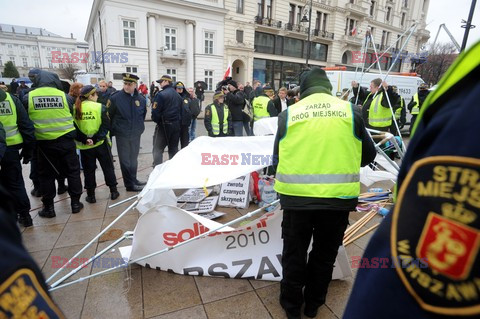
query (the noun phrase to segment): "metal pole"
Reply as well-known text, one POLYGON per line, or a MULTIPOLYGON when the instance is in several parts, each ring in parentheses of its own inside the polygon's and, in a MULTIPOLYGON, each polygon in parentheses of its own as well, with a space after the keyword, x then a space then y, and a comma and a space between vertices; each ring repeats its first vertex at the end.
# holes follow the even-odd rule
POLYGON ((104 56, 103 42, 102 29, 101 24, 100 11, 98 11, 99 27, 100 35, 101 49, 102 55, 102 59, 103 73, 104 79, 106 78, 104 56))
POLYGON ((98 62, 97 53, 95 41, 94 30, 92 27, 92 35, 94 50, 94 72, 96 72, 97 66, 97 60, 98 62))
POLYGON ((135 195, 133 196, 116 203, 109 206, 107 207, 109 208, 113 208, 122 204, 129 201, 137 198, 138 196, 139 195, 135 195))
POLYGON ((470 29, 474 27, 476 27, 471 24, 475 8, 476 2, 476 0, 472 0, 469 16, 467 22, 466 20, 466 25, 462 26, 462 28, 465 28, 465 31, 463 40, 460 52, 464 51, 464 50, 466 46, 469 34, 470 29))
POLYGON ((67 279, 74 275, 88 265, 95 260, 100 256, 107 252, 121 242, 126 239, 133 239, 133 232, 129 231, 128 231, 123 234, 123 236, 118 239, 101 251, 92 257, 86 262, 80 265, 69 273, 51 285, 51 289, 57 286, 67 279))
MULTIPOLYGON (((66 267, 77 257, 90 246, 96 241, 107 231, 121 218, 140 201, 141 197, 138 197, 136 201, 133 203, 124 211, 113 221, 104 229, 96 236, 85 246, 70 259, 65 266, 66 267)), ((46 283, 48 283, 53 280, 54 277, 61 272, 61 271, 66 268, 61 268, 57 271, 47 279, 46 283)))
POLYGON ((265 206, 242 216, 207 232, 191 238, 185 241, 171 247, 167 247, 161 250, 133 260, 130 260, 127 265, 119 265, 109 269, 104 270, 100 272, 84 277, 78 279, 67 283, 66 284, 49 289, 50 292, 58 289, 63 288, 88 279, 102 275, 106 273, 111 272, 116 269, 121 268, 139 261, 147 259, 174 249, 187 244, 201 238, 208 236, 208 235, 216 232, 221 229, 239 222, 243 220, 251 217, 257 214, 266 208, 277 204, 280 200, 278 199, 269 204, 265 206))
POLYGON ((306 65, 307 69, 309 66, 309 62, 311 47, 311 38, 310 40, 311 34, 310 36, 311 30, 311 25, 313 0, 310 0, 309 20, 308 30, 307 41, 307 46, 306 65))

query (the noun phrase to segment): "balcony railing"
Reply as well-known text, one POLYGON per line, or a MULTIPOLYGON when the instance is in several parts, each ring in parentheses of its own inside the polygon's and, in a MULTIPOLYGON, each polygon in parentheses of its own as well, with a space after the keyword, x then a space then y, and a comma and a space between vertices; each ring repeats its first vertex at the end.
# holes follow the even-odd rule
POLYGON ((254 20, 256 24, 271 27, 281 29, 282 27, 282 21, 280 21, 269 18, 259 16, 255 16, 254 20))
POLYGON ((315 36, 333 40, 334 38, 334 33, 328 32, 324 30, 314 29, 312 33, 315 36))

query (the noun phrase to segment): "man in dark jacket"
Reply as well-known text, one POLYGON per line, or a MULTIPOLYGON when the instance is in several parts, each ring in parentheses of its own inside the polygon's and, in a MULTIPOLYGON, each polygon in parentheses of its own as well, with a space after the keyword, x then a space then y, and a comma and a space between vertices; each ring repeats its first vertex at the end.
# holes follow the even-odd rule
POLYGON ((224 102, 224 93, 221 91, 215 91, 213 98, 214 102, 206 107, 205 111, 204 122, 205 127, 210 137, 216 137, 229 136, 233 135, 233 127, 231 117, 228 106, 224 102))
POLYGON ((305 315, 312 318, 316 316, 318 308, 325 303, 328 287, 332 277, 333 267, 348 221, 349 212, 355 209, 360 191, 359 175, 360 167, 372 162, 376 154, 374 146, 364 126, 360 112, 349 103, 331 95, 332 86, 324 71, 318 67, 301 74, 300 83, 301 100, 279 115, 278 122, 278 129, 274 144, 274 160, 276 171, 275 189, 280 195, 280 201, 283 211, 282 233, 283 243, 282 261, 283 275, 280 290, 280 303, 289 318, 300 318, 301 305, 305 302, 305 315), (307 251, 313 236, 313 247, 307 259, 307 251))
POLYGON ((181 113, 180 134, 180 141, 181 149, 185 148, 189 143, 190 138, 189 135, 189 130, 192 119, 192 114, 190 110, 190 98, 189 94, 186 90, 183 82, 179 81, 174 84, 175 89, 182 99, 181 113))
POLYGON ((122 73, 124 85, 122 91, 117 91, 110 95, 107 105, 108 114, 111 120, 111 134, 115 137, 120 164, 125 187, 127 191, 137 192, 142 190, 146 182, 137 180, 138 157, 140 146, 140 138, 145 129, 144 121, 146 114, 146 101, 136 88, 138 76, 128 73, 122 73))
POLYGON ((32 226, 32 220, 29 213, 30 209, 30 202, 26 192, 22 172, 21 161, 23 157, 23 164, 27 164, 32 158, 35 145, 34 127, 25 109, 22 104, 15 96, 0 90, 0 112, 3 116, 0 116, 0 121, 6 129, 6 137, 7 147, 3 157, 0 163, 0 185, 9 190, 15 199, 15 204, 16 212, 19 216, 19 223, 26 227, 32 226))
POLYGON ((80 200, 82 192, 82 185, 80 175, 80 166, 74 140, 76 134, 73 122, 73 99, 63 91, 63 86, 57 74, 41 70, 34 75, 33 85, 35 89, 29 92, 24 97, 29 116, 34 124, 37 144, 38 172, 43 205, 43 209, 39 213, 40 217, 52 218, 56 216, 54 208, 54 199, 56 195, 55 178, 61 176, 67 177, 68 183, 68 192, 71 198, 71 205, 72 213, 78 213, 84 207, 80 200))
POLYGON ((178 147, 180 135, 181 109, 182 111, 183 100, 173 87, 172 84, 172 78, 168 75, 164 75, 157 81, 163 90, 156 94, 152 108, 152 120, 157 124, 155 130, 153 142, 153 166, 163 163, 163 153, 167 144, 168 146, 169 160, 178 152, 178 147))
POLYGON ((388 86, 386 82, 382 82, 380 78, 373 79, 370 84, 370 91, 368 91, 364 88, 359 86, 358 82, 352 81, 353 92, 354 96, 355 101, 358 93, 358 104, 362 104, 362 109, 363 119, 366 126, 365 127, 388 132, 392 122, 392 112, 389 105, 388 100, 390 100, 390 103, 397 100, 398 94, 394 93, 391 86, 388 86), (371 107, 373 103, 373 108, 371 107))
POLYGON ((191 87, 187 89, 190 96, 190 99, 189 106, 192 117, 189 135, 190 139, 190 142, 194 140, 196 136, 196 124, 197 118, 201 111, 201 101, 196 97, 194 89, 191 87))
POLYGON ((13 78, 10 84, 10 90, 9 90, 12 94, 16 94, 17 90, 17 89, 19 85, 15 78, 13 78))
POLYGON ((288 90, 284 87, 283 87, 278 90, 278 96, 273 99, 273 103, 276 109, 278 114, 287 109, 287 107, 293 104, 293 101, 290 100, 286 98, 288 90))
POLYGON ((225 98, 225 103, 228 107, 231 115, 233 128, 235 136, 243 136, 243 113, 242 109, 244 108, 245 104, 245 97, 244 93, 238 89, 238 85, 236 81, 230 80, 228 83, 228 92, 225 98))

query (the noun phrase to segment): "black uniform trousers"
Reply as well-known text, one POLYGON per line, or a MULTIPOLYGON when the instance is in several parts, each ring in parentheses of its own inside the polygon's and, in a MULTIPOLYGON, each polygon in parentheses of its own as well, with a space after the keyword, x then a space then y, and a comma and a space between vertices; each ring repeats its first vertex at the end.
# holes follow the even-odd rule
POLYGON ((293 315, 299 315, 303 302, 309 307, 314 309, 325 303, 328 287, 332 277, 333 266, 347 226, 349 211, 329 210, 293 210, 285 209, 283 213, 282 230, 283 245, 282 259, 283 277, 281 284, 280 304, 287 312, 293 315), (306 254, 313 236, 312 249, 308 255, 308 262, 306 254), (305 287, 304 293, 301 291, 305 287))
MULTIPOLYGON (((37 156, 38 151, 35 150, 33 154, 32 158, 30 162, 30 172, 29 177, 32 181, 35 188, 39 189, 41 193, 41 186, 39 174, 38 170, 38 154, 37 156)), ((59 186, 65 184, 65 176, 61 175, 55 177, 59 186)))
POLYGON ((20 214, 22 216, 28 216, 31 207, 29 199, 25 189, 25 186, 22 171, 21 161, 18 149, 7 148, 4 156, 1 161, 0 178, 0 184, 11 193, 14 203, 16 213, 20 214))
POLYGON ((117 185, 116 176, 114 170, 113 159, 111 153, 109 144, 105 140, 102 144, 96 147, 88 149, 80 150, 84 176, 85 189, 95 189, 97 185, 95 176, 96 166, 96 161, 98 160, 102 169, 104 175, 105 181, 107 186, 113 186, 117 185))
POLYGON ((188 146, 190 138, 189 134, 189 130, 190 126, 182 125, 181 124, 180 131, 180 141, 181 149, 182 149, 188 146))
POLYGON ((73 138, 60 137, 54 140, 43 140, 37 141, 37 145, 38 167, 40 180, 40 184, 42 195, 42 201, 45 205, 52 204, 56 194, 55 179, 61 176, 66 176, 68 183, 68 192, 72 199, 72 202, 78 200, 82 193, 82 185, 80 175, 80 165, 76 150, 76 145, 73 138))
POLYGON ((163 163, 163 153, 166 146, 168 145, 169 160, 178 152, 178 147, 180 136, 180 122, 173 122, 165 121, 162 123, 158 123, 156 126, 153 141, 153 165, 155 166, 163 163))
POLYGON ((138 183, 137 177, 138 159, 139 152, 140 146, 140 140, 141 134, 136 136, 130 136, 126 137, 122 136, 116 136, 116 140, 117 150, 119 158, 121 170, 124 182, 125 188, 130 188, 138 183))

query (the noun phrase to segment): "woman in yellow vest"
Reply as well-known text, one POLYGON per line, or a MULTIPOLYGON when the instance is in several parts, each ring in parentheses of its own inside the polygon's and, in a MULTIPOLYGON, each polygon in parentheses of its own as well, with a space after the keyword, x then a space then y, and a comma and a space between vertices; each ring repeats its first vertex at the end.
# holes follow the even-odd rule
POLYGON ((95 87, 88 85, 83 87, 75 104, 74 121, 77 132, 76 140, 77 148, 80 149, 82 166, 85 178, 85 187, 87 190, 86 202, 92 203, 96 202, 95 194, 96 182, 95 178, 96 160, 98 160, 104 174, 106 185, 110 187, 112 201, 120 196, 116 186, 117 184, 110 147, 110 142, 108 134, 109 130, 109 120, 106 111, 106 106, 96 102, 98 97, 95 87))

